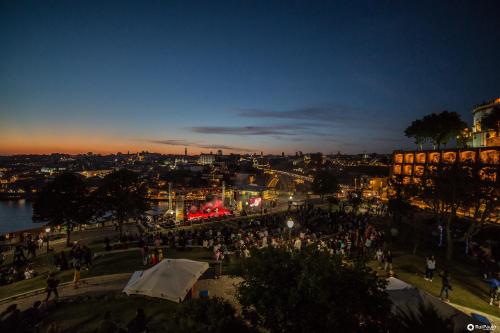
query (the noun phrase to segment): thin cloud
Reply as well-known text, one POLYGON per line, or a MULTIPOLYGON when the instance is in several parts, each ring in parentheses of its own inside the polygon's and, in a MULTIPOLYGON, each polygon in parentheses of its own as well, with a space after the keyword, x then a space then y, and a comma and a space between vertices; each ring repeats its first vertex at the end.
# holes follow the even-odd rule
POLYGON ((223 149, 235 151, 248 152, 254 152, 255 150, 247 148, 238 147, 225 145, 197 143, 181 139, 166 139, 162 140, 147 140, 152 143, 173 146, 179 146, 192 147, 208 149, 223 149))
POLYGON ((213 126, 191 127, 190 130, 197 133, 208 134, 244 135, 267 135, 288 136, 292 136, 297 135, 297 130, 304 130, 309 128, 307 126, 297 125, 278 125, 274 126, 213 126))
POLYGON ((349 116, 354 112, 360 112, 352 107, 340 106, 336 107, 307 107, 288 110, 283 110, 279 111, 275 110, 255 109, 243 109, 239 114, 239 116, 250 118, 266 118, 287 119, 329 122, 333 123, 338 122, 344 122, 352 118, 349 116))

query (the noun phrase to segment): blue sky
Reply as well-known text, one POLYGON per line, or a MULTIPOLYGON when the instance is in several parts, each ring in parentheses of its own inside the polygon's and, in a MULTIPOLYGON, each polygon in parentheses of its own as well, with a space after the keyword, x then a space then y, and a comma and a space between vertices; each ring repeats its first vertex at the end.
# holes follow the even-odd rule
POLYGON ((494 1, 413 2, 371 1, 185 1, 0 1, 0 153, 65 151, 69 152, 145 150, 164 152, 182 152, 187 145, 192 152, 222 149, 228 152, 262 151, 275 153, 301 151, 346 152, 353 153, 365 151, 387 152, 412 145, 403 135, 404 128, 415 118, 445 109, 458 112, 470 123, 470 109, 474 104, 500 96, 500 34, 499 5, 494 1))

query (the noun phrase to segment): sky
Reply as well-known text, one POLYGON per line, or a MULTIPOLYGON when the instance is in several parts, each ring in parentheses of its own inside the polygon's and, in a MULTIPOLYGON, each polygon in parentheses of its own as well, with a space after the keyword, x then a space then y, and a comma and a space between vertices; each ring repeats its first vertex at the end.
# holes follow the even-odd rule
POLYGON ((456 111, 470 124, 472 106, 500 96, 500 1, 257 1, 77 1, 0 1, 0 154, 83 152, 108 153, 146 150, 151 152, 180 153, 187 147, 190 154, 220 150, 226 153, 292 153, 296 151, 332 153, 390 152, 395 149, 414 147, 413 142, 404 137, 404 130, 411 121, 431 112, 456 111))

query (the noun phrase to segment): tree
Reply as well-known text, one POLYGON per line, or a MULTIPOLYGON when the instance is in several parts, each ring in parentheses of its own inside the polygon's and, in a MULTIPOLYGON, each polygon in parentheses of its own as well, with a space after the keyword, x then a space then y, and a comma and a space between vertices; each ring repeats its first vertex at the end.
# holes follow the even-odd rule
POLYGON ((377 277, 371 270, 362 264, 343 265, 341 257, 310 247, 303 251, 297 252, 271 248, 253 252, 251 257, 243 260, 240 269, 244 281, 239 285, 237 296, 244 310, 255 316, 257 325, 272 333, 277 332, 361 332, 380 327, 390 312, 390 303, 384 290, 386 281, 377 277))
POLYGON ((321 200, 323 200, 325 195, 334 193, 338 191, 339 187, 338 179, 332 171, 324 168, 319 170, 315 173, 311 187, 313 192, 321 197, 321 200))
POLYGON ((415 142, 419 147, 420 151, 421 150, 424 143, 428 140, 429 136, 427 129, 424 125, 422 120, 418 119, 413 121, 410 126, 406 128, 405 132, 405 136, 409 138, 414 138, 415 142))
POLYGON ((425 116, 420 120, 420 119, 413 121, 411 125, 405 130, 405 135, 408 137, 413 137, 416 143, 421 146, 424 142, 431 141, 439 150, 442 145, 446 145, 450 140, 459 136, 463 129, 467 127, 467 124, 461 120, 460 116, 455 112, 444 111, 438 114, 433 113, 425 116))
POLYGON ((236 316, 235 310, 231 304, 219 298, 210 298, 208 299, 192 299, 182 303, 177 307, 167 321, 163 325, 163 331, 167 332, 190 333, 200 333, 211 332, 215 333, 236 332, 255 332, 251 330, 241 318, 236 316))
POLYGON ((455 241, 452 230, 452 223, 457 220, 457 213, 460 207, 465 206, 473 177, 471 174, 471 169, 457 163, 449 165, 439 165, 433 170, 429 170, 421 183, 420 194, 421 198, 432 208, 438 221, 444 226, 446 234, 446 259, 451 260, 453 252, 453 245, 455 241))
POLYGON ((124 169, 113 172, 105 176, 95 194, 95 198, 101 205, 99 214, 103 215, 109 211, 113 218, 118 222, 120 237, 122 237, 122 227, 124 222, 132 218, 137 218, 143 216, 146 211, 150 209, 150 205, 146 197, 147 191, 145 184, 139 178, 138 174, 132 171, 124 169))
POLYGON ((497 103, 493 108, 488 114, 481 119, 481 129, 484 130, 490 130, 494 131, 498 136, 500 133, 500 107, 497 103))
POLYGON ((473 220, 463 236, 456 241, 465 241, 466 238, 471 237, 479 233, 487 220, 498 207, 499 203, 498 198, 500 194, 500 179, 498 176, 498 170, 493 168, 484 168, 482 169, 476 164, 469 168, 469 172, 467 174, 467 185, 468 189, 466 193, 465 192, 466 197, 463 201, 463 209, 470 211, 472 210, 472 216, 473 220))
POLYGON ((407 184, 404 184, 402 175, 398 175, 390 179, 391 191, 389 195, 387 207, 389 212, 392 216, 392 220, 395 225, 400 224, 402 221, 403 217, 408 215, 412 209, 412 206, 409 200, 413 193, 411 185, 407 184))
POLYGON ((52 181, 46 184, 37 195, 33 205, 33 214, 32 219, 36 222, 47 222, 51 225, 62 225, 66 227, 67 239, 67 247, 70 243, 70 235, 75 225, 87 222, 91 217, 91 206, 88 205, 88 189, 84 181, 81 176, 71 173, 64 173, 59 175, 52 181))

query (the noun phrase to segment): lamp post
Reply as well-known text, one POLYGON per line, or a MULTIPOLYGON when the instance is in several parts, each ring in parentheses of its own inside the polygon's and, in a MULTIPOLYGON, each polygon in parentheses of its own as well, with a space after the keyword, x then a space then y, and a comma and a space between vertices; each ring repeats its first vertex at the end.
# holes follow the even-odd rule
POLYGON ((47 241, 47 255, 49 252, 49 234, 51 230, 51 228, 50 227, 46 227, 45 229, 47 241))
POLYGON ((291 238, 291 231, 294 225, 294 221, 290 218, 290 220, 289 218, 287 222, 287 226, 289 229, 289 241, 291 238))

